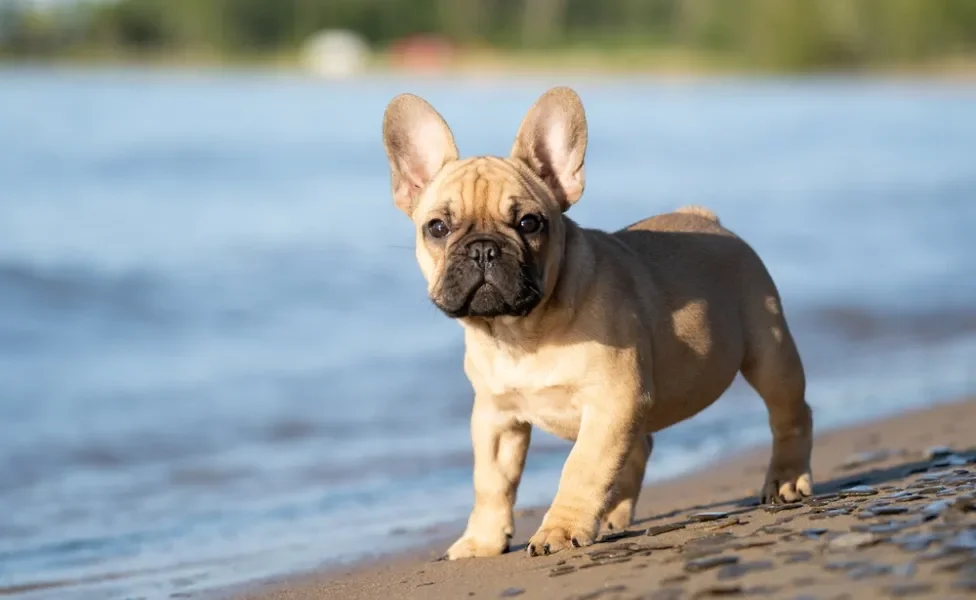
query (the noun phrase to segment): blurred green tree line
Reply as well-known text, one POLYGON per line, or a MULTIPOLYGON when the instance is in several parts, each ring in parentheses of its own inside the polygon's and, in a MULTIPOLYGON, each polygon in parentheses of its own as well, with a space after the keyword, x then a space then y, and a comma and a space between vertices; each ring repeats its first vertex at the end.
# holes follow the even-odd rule
POLYGON ((263 55, 293 52, 312 33, 329 27, 358 31, 380 49, 396 39, 419 33, 440 34, 462 46, 491 47, 506 49, 613 48, 673 48, 728 57, 739 65, 781 70, 808 70, 911 63, 949 57, 972 56, 976 51, 976 0, 76 0, 40 10, 29 0, 0 0, 0 52, 9 55, 61 54, 92 49, 128 53, 203 53, 219 56, 263 55))

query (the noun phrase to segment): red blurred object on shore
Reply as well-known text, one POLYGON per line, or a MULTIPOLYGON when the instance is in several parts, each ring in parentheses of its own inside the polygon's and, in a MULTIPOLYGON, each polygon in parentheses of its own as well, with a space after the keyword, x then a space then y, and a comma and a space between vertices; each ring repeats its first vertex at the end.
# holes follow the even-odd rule
POLYGON ((420 34, 403 38, 394 42, 389 48, 389 57, 390 65, 397 69, 412 71, 441 71, 447 68, 457 55, 457 48, 451 41, 441 36, 420 34))

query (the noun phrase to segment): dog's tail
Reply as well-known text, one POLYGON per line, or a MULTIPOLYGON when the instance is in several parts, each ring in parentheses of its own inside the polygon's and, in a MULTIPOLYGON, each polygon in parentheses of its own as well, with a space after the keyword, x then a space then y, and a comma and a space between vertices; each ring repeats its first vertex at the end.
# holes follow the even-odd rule
POLYGON ((685 214, 692 214, 709 220, 717 224, 721 224, 717 215, 711 210, 705 207, 698 205, 688 205, 679 208, 674 212, 685 214))

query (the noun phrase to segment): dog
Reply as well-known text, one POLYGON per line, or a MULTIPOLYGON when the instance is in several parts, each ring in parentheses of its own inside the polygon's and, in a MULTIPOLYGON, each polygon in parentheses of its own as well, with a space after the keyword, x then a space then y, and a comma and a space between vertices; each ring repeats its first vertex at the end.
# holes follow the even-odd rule
POLYGON ((450 560, 507 553, 514 530, 513 509, 533 425, 574 443, 563 468, 555 498, 526 549, 531 557, 593 544, 602 526, 619 531, 631 524, 655 432, 692 417, 719 399, 740 371, 766 404, 772 436, 772 455, 761 494, 762 502, 793 502, 811 494, 812 413, 805 399, 805 375, 775 284, 759 256, 706 208, 694 206, 652 217, 612 233, 582 227, 565 214, 583 195, 587 126, 582 101, 573 89, 558 86, 544 93, 525 115, 508 158, 483 156, 461 159, 451 131, 439 112, 418 96, 404 93, 391 100, 384 114, 383 135, 395 205, 412 219, 416 233, 416 256, 434 305, 464 328, 464 369, 474 391, 471 431, 474 459, 474 505, 462 537, 446 551, 450 560))

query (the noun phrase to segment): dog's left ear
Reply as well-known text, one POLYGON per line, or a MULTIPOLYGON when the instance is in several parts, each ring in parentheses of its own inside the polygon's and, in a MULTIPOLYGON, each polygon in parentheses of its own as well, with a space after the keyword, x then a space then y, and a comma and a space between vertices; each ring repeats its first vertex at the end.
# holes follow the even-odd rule
POLYGON ((511 158, 523 161, 550 187, 565 211, 581 197, 584 187, 584 161, 587 142, 587 125, 582 103, 577 93, 567 87, 555 87, 543 94, 528 112, 521 125, 511 152, 511 158))
POLYGON ((401 94, 391 101, 384 114, 383 131, 384 146, 390 163, 393 193, 396 206, 409 216, 413 213, 419 195, 443 166, 449 162, 457 160, 459 156, 452 132, 440 114, 428 103, 420 97, 410 94, 401 94))

